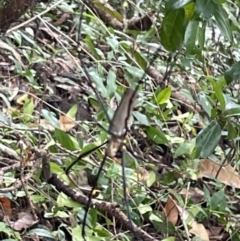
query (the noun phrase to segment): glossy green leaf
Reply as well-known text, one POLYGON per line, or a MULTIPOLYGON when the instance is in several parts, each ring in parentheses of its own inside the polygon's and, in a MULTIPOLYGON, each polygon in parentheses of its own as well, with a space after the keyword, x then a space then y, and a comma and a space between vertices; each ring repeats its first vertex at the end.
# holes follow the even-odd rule
POLYGON ((221 130, 220 126, 216 120, 213 120, 212 122, 199 133, 196 139, 196 154, 195 158, 200 158, 198 157, 205 158, 206 158, 213 153, 214 150, 218 144, 221 137, 221 130))
POLYGON ((53 136, 55 141, 59 142, 63 148, 66 148, 68 150, 73 150, 71 151, 78 149, 78 145, 76 141, 74 141, 72 137, 68 134, 61 130, 57 128, 56 128, 54 132, 54 135, 53 136))
POLYGON ((185 12, 183 8, 181 8, 177 10, 174 10, 166 14, 163 20, 162 25, 161 31, 160 35, 162 44, 165 49, 171 52, 173 52, 181 48, 183 42, 186 24, 185 17, 185 12))
POLYGON ((226 117, 239 116, 240 114, 240 107, 236 107, 229 109, 226 111, 225 110, 226 117))
POLYGON ((63 168, 59 165, 53 162, 50 162, 50 169, 52 173, 63 173, 63 168))
POLYGON ((231 68, 227 70, 224 74, 224 77, 227 85, 229 85, 231 82, 240 80, 240 61, 239 61, 235 63, 231 66, 231 68))
POLYGON ((133 116, 137 119, 139 123, 145 125, 145 126, 149 126, 150 125, 148 120, 147 116, 143 114, 138 111, 133 111, 133 116))
POLYGON ((164 133, 158 129, 157 129, 154 127, 151 126, 146 129, 148 137, 157 144, 168 144, 168 141, 164 133))
POLYGON ((171 87, 168 87, 164 89, 159 92, 157 96, 157 103, 159 104, 163 104, 165 103, 170 99, 172 91, 171 87))
POLYGON ((34 235, 34 234, 41 237, 47 237, 45 238, 55 239, 55 236, 51 233, 52 232, 46 229, 40 228, 34 228, 36 229, 32 229, 28 231, 26 235, 34 235))
POLYGON ((229 22, 228 17, 226 13, 226 12, 221 4, 218 4, 215 10, 214 16, 216 20, 216 22, 223 35, 228 39, 228 41, 232 42, 233 38, 232 31, 231 31, 229 22))
POLYGON ((201 105, 204 110, 208 115, 210 117, 211 117, 212 105, 208 98, 208 96, 202 91, 200 91, 198 95, 199 101, 201 105))
POLYGON ((168 0, 167 2, 166 0, 165 7, 167 11, 170 10, 174 10, 179 9, 183 7, 191 2, 193 2, 193 0, 168 0))
POLYGON ((215 0, 196 0, 196 10, 200 16, 203 20, 208 20, 214 15, 215 11, 215 10, 220 3, 215 0))
POLYGON ((184 40, 186 47, 188 53, 193 54, 198 50, 197 46, 196 45, 198 38, 199 21, 195 20, 191 20, 188 24, 188 26, 187 26, 184 38, 184 40))
POLYGON ((192 18, 195 12, 195 4, 196 3, 192 2, 188 4, 184 7, 186 22, 189 22, 192 18))

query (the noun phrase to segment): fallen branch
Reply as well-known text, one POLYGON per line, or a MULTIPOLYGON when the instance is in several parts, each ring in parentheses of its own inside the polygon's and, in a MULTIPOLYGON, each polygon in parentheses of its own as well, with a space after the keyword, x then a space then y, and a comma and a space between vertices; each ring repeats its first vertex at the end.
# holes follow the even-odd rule
MULTIPOLYGON (((112 203, 103 201, 99 201, 95 199, 92 199, 91 202, 90 207, 93 207, 102 212, 105 213, 110 217, 114 217, 120 221, 125 227, 127 229, 134 233, 145 241, 161 241, 158 239, 156 239, 134 224, 131 223, 131 222, 123 212, 119 209, 119 205, 116 203, 112 203)), ((75 201, 83 205, 87 205, 88 201, 88 197, 74 190, 60 179, 58 178, 56 174, 52 174, 52 175, 48 181, 48 183, 54 185, 59 192, 62 192, 73 199, 75 201)))

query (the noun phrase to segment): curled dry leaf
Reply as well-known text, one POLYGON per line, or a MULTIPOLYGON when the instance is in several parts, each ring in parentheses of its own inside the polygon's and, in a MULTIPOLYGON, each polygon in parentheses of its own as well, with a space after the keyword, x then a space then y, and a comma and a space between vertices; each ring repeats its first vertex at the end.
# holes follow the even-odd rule
POLYGON ((201 159, 199 163, 199 172, 198 176, 199 178, 206 177, 212 179, 216 178, 219 181, 225 184, 230 186, 234 186, 236 188, 240 188, 240 179, 237 171, 235 171, 233 167, 230 165, 229 164, 222 166, 219 164, 209 159, 201 159))
POLYGON ((176 226, 177 220, 178 222, 179 212, 177 208, 175 203, 171 197, 170 196, 166 203, 163 210, 164 212, 164 214, 168 221, 172 222, 174 226, 175 224, 176 226))
POLYGON ((202 240, 203 241, 209 241, 209 236, 207 231, 203 225, 204 224, 198 223, 194 220, 190 225, 192 227, 189 231, 190 233, 195 235, 201 238, 202 240))

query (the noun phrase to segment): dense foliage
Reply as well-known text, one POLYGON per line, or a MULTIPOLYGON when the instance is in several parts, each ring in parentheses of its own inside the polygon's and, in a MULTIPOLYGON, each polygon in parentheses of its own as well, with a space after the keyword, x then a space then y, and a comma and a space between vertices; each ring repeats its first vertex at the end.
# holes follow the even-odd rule
POLYGON ((240 214, 238 192, 240 187, 239 170, 239 117, 240 113, 239 86, 240 69, 239 54, 239 1, 202 0, 134 1, 110 1, 51 0, 36 3, 20 20, 9 28, 0 41, 1 95, 0 129, 1 175, 1 196, 2 210, 0 226, 2 240, 82 240, 82 222, 89 193, 105 154, 106 145, 91 153, 92 149, 108 140, 112 136, 107 131, 110 125, 106 113, 112 118, 127 88, 138 88, 138 94, 130 119, 131 127, 125 138, 125 149, 118 151, 116 157, 107 159, 97 183, 87 220, 87 240, 135 240, 161 240, 240 240, 238 219, 240 214), (65 170, 80 155, 80 159, 67 176, 65 170), (127 203, 130 209, 131 218, 136 225, 132 226, 127 217, 127 203), (127 185, 128 202, 124 196, 123 178, 127 185), (125 166, 125 177, 121 176, 123 161, 125 166))

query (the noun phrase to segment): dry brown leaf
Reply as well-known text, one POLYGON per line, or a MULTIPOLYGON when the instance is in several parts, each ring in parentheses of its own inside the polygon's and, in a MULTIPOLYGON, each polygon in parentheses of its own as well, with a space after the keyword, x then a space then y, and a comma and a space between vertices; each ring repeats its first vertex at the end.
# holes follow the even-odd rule
POLYGON ((221 167, 221 164, 219 164, 209 159, 201 159, 199 163, 199 172, 198 177, 200 178, 205 177, 213 179, 214 178, 215 178, 217 174, 217 180, 227 185, 237 187, 235 188, 240 188, 240 179, 238 174, 231 165, 228 164, 221 167), (219 171, 220 167, 222 169, 219 171))
POLYGON ((59 122, 60 126, 60 129, 66 132, 73 128, 76 124, 76 122, 71 118, 67 116, 60 116, 59 122))
POLYGON ((3 209, 4 215, 6 215, 10 217, 11 217, 12 213, 11 200, 9 198, 5 197, 0 197, 1 208, 3 209))
POLYGON ((176 224, 178 220, 179 212, 177 208, 175 203, 171 197, 167 200, 167 201, 165 205, 163 210, 164 212, 164 214, 168 221, 172 222, 174 226, 175 224, 176 226, 176 224))
POLYGON ((30 162, 33 155, 30 149, 28 148, 25 149, 25 154, 23 160, 23 165, 24 167, 28 166, 30 162))
POLYGON ((195 235, 196 236, 200 237, 203 241, 209 241, 209 236, 207 231, 203 225, 204 224, 198 223, 195 221, 194 221, 189 225, 192 227, 189 231, 190 233, 195 235))
POLYGON ((142 167, 138 167, 136 170, 136 173, 138 177, 138 180, 144 182, 142 183, 146 183, 146 181, 147 181, 149 177, 149 173, 146 169, 142 167))
POLYGON ((183 223, 186 228, 185 228, 188 233, 187 226, 188 224, 191 228, 189 229, 189 233, 194 234, 194 235, 199 237, 204 241, 209 241, 209 236, 207 231, 203 225, 204 224, 198 223, 197 223, 192 215, 190 217, 190 215, 187 210, 183 208, 178 205, 176 205, 176 207, 178 210, 183 223))
POLYGON ((32 226, 38 222, 38 220, 34 220, 32 214, 28 212, 20 212, 18 215, 18 220, 14 222, 13 221, 9 221, 8 223, 11 228, 12 228, 16 231, 21 231, 22 229, 26 229, 32 226))
POLYGON ((193 188, 187 189, 185 188, 181 190, 179 194, 187 196, 187 198, 188 198, 192 200, 196 203, 198 203, 204 200, 204 192, 198 188, 193 188))
POLYGON ((4 43, 1 39, 0 41, 0 48, 3 48, 8 50, 12 52, 12 53, 16 59, 21 65, 24 69, 26 68, 22 61, 20 54, 12 47, 6 43, 4 43))
POLYGON ((223 234, 224 226, 224 225, 220 226, 215 226, 209 227, 211 228, 207 230, 210 237, 211 236, 219 236, 222 232, 223 234))

